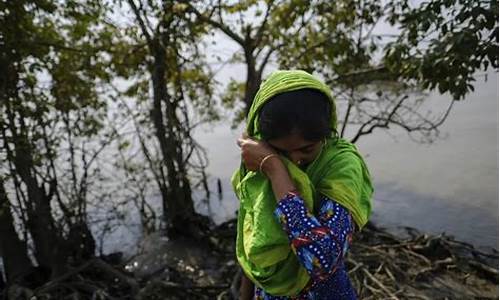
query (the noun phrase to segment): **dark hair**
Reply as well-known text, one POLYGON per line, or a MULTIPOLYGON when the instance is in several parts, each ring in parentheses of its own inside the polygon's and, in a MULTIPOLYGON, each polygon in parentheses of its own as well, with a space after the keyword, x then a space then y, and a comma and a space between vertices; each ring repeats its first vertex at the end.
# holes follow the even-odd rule
POLYGON ((308 88, 292 91, 282 93, 274 96, 266 102, 260 110, 259 121, 259 128, 263 138, 267 140, 284 137, 294 132, 301 134, 304 139, 311 141, 318 141, 328 136, 332 133, 331 122, 331 106, 328 98, 325 94, 318 90, 308 88))

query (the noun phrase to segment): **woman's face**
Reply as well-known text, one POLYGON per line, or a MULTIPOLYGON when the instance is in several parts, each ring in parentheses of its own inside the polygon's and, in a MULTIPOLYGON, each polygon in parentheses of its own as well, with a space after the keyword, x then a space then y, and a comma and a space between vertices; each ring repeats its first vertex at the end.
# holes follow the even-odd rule
POLYGON ((317 141, 310 141, 303 138, 301 134, 296 133, 292 133, 284 137, 271 139, 266 142, 273 147, 277 152, 283 155, 296 164, 300 167, 305 167, 315 159, 320 152, 323 144, 323 140, 317 141))

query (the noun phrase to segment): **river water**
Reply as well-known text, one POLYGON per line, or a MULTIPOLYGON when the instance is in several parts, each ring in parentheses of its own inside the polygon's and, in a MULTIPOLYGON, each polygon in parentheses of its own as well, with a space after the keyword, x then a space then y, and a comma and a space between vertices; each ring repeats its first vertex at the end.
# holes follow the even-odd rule
MULTIPOLYGON (((389 135, 381 130, 364 137, 358 143, 359 149, 365 156, 375 183, 374 206, 372 219, 377 224, 390 229, 400 226, 410 226, 426 232, 437 234, 444 232, 460 240, 472 243, 477 246, 498 248, 498 113, 498 73, 489 73, 486 83, 483 76, 478 76, 474 91, 463 100, 455 103, 451 114, 441 128, 442 137, 431 144, 419 144, 408 137, 407 133, 401 130, 391 130, 389 135)), ((221 180, 223 191, 221 199, 215 195, 210 202, 209 211, 205 204, 199 204, 197 209, 210 214, 218 224, 234 216, 239 205, 230 185, 230 177, 233 171, 239 164, 239 152, 235 141, 242 131, 242 127, 232 130, 229 125, 230 119, 200 129, 195 136, 207 150, 210 162, 207 170, 210 176, 210 187, 215 192, 217 179, 221 180)), ((443 109, 449 101, 449 97, 431 93, 429 101, 438 109, 443 109)))

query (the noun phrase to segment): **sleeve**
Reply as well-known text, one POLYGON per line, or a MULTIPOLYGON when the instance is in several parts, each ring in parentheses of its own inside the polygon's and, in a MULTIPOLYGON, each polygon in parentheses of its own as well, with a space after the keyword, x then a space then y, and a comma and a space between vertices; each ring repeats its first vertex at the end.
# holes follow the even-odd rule
POLYGON ((354 229, 352 218, 347 210, 333 200, 325 197, 321 200, 319 209, 318 217, 313 216, 307 209, 302 198, 297 194, 290 193, 279 201, 275 213, 284 230, 287 234, 291 244, 292 249, 314 281, 320 281, 325 279, 334 272, 341 263, 348 249, 354 229))

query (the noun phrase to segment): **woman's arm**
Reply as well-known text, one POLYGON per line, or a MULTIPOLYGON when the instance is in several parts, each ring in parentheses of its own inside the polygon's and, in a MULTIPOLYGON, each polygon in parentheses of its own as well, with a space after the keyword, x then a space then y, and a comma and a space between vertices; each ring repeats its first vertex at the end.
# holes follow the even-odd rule
POLYGON ((292 247, 295 251, 299 260, 314 280, 320 281, 326 278, 335 271, 341 264, 349 246, 351 240, 351 236, 354 229, 352 219, 348 211, 336 202, 326 197, 323 198, 320 204, 320 212, 318 217, 313 216, 306 208, 303 200, 299 195, 291 193, 285 196, 278 204, 275 214, 288 236, 292 247))
POLYGON ((288 171, 283 163, 279 157, 271 157, 263 166, 262 170, 271 182, 273 191, 277 202, 290 192, 296 191, 296 189, 289 175, 288 171))
POLYGON ((273 157, 263 167, 264 172, 271 182, 275 196, 278 200, 278 204, 275 214, 287 235, 301 263, 306 269, 312 278, 319 280, 326 278, 329 274, 333 273, 342 261, 351 241, 351 236, 354 229, 352 219, 348 211, 336 202, 326 197, 321 200, 317 219, 306 207, 303 200, 295 191, 295 187, 284 164, 280 160, 273 157))
POLYGON ((238 139, 237 143, 241 148, 242 159, 248 170, 255 171, 259 171, 260 168, 271 181, 274 193, 277 201, 289 192, 295 190, 295 188, 291 179, 285 166, 275 151, 264 142, 248 138, 245 135, 238 139), (275 155, 263 161, 264 157, 274 154, 275 155))

